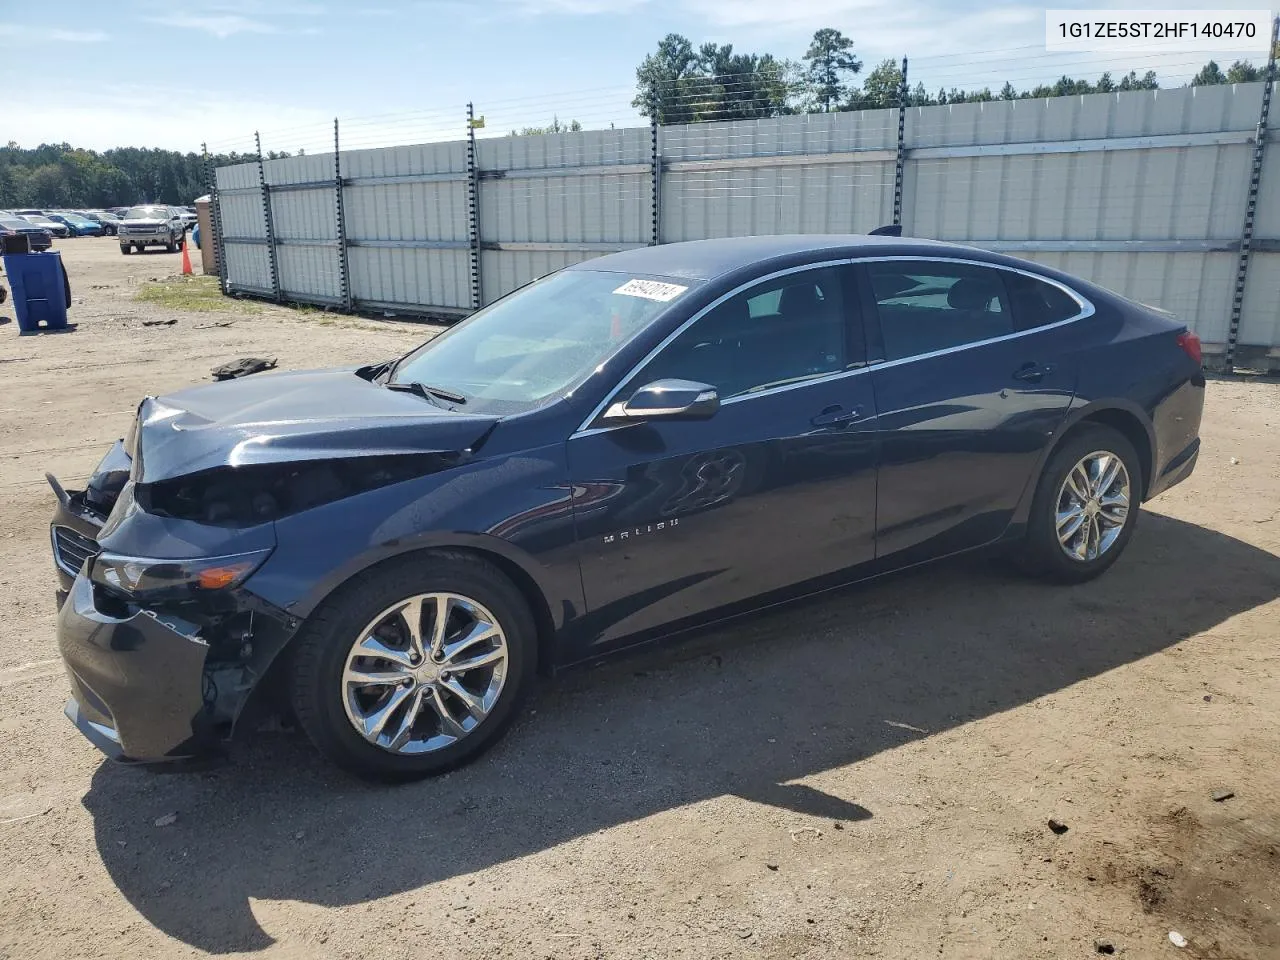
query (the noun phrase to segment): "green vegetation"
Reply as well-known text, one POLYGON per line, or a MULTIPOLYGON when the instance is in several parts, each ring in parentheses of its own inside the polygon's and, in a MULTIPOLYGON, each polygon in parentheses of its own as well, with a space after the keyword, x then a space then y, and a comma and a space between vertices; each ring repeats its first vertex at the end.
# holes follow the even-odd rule
MULTIPOLYGON (((151 202, 185 205, 207 192, 203 158, 199 154, 147 148, 117 148, 101 152, 77 148, 65 144, 44 144, 27 150, 12 141, 0 149, 0 209, 31 206, 41 208, 101 208, 151 202)), ((257 157, 232 153, 212 157, 215 166, 247 161, 257 157)), ((273 152, 268 159, 288 155, 273 152)))
POLYGON ((171 309, 195 312, 224 312, 261 313, 262 307, 257 303, 224 297, 219 288, 218 278, 211 276, 179 277, 144 284, 135 296, 136 300, 171 309))
MULTIPOLYGON (((888 58, 869 72, 860 86, 853 81, 863 66, 854 51, 854 41, 835 28, 818 29, 800 64, 771 54, 737 54, 730 44, 707 43, 697 47, 683 35, 668 34, 637 68, 637 92, 632 104, 645 116, 657 115, 661 123, 681 123, 725 119, 744 119, 802 113, 857 110, 897 106, 901 99, 902 74, 899 62, 888 58)), ((953 87, 931 93, 920 83, 907 92, 907 105, 916 106, 1001 100, 1030 99, 1160 88, 1156 72, 1148 70, 1141 74, 1134 70, 1117 78, 1107 71, 1095 81, 1064 76, 1054 82, 1020 90, 1007 81, 997 93, 986 87, 969 90, 953 87)), ((1191 81, 1191 85, 1223 84, 1263 80, 1266 69, 1240 60, 1224 71, 1211 60, 1191 81)))

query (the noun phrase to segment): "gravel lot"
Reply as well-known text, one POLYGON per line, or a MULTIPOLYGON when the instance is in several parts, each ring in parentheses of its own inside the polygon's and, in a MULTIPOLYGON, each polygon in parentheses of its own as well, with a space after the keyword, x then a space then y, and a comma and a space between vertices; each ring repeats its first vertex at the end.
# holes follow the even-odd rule
POLYGON ((1101 581, 1070 589, 1016 579, 994 562, 966 560, 848 590, 734 625, 677 647, 571 675, 545 688, 504 742, 479 763, 441 779, 395 789, 368 787, 329 770, 297 733, 264 731, 228 765, 206 773, 163 776, 106 765, 60 714, 67 689, 56 656, 47 520, 53 501, 43 470, 78 483, 124 428, 139 397, 206 378, 213 365, 245 355, 278 357, 282 368, 379 359, 425 338, 433 328, 230 303, 220 312, 177 312, 132 299, 147 279, 177 273, 178 255, 121 256, 112 239, 60 242, 73 283, 75 333, 19 337, 13 320, 0 326, 0 930, 0 958, 159 957, 241 953, 274 957, 962 957, 1055 958, 1096 956, 1104 940, 1125 957, 1278 958, 1280 950, 1280 384, 1212 381, 1197 473, 1147 508, 1127 554, 1101 581))

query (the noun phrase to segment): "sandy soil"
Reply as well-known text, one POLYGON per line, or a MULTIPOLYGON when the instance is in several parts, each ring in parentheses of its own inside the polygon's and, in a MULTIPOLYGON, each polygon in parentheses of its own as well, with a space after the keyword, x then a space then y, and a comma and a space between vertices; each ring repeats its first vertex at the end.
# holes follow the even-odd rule
POLYGON ((365 786, 333 772, 293 733, 263 733, 229 765, 207 773, 162 776, 106 765, 60 714, 67 689, 56 660, 44 469, 79 481, 124 428, 138 398, 202 379, 215 364, 244 355, 275 356, 285 368, 382 358, 430 334, 430 328, 268 308, 257 313, 171 314, 131 299, 139 283, 177 271, 177 255, 120 256, 112 239, 60 242, 74 284, 73 334, 18 337, 15 323, 0 325, 0 921, 0 958, 160 957, 242 953, 278 957, 963 957, 1054 958, 1096 956, 1103 940, 1125 957, 1280 958, 1280 384, 1212 381, 1197 473, 1146 509, 1127 555, 1100 581, 1073 589, 1036 585, 971 559, 857 588, 736 625, 678 647, 573 675, 545 688, 506 740, 480 763, 444 778, 394 790, 365 786), (143 322, 177 315, 171 327, 143 322))

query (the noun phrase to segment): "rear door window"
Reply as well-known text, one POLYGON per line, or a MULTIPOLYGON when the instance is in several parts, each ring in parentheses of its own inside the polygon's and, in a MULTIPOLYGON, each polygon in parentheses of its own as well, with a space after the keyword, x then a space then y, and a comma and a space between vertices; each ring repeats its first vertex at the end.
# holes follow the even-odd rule
POLYGON ((967 264, 933 260, 870 261, 866 265, 879 318, 886 360, 899 360, 975 343, 1015 332, 1012 309, 1001 275, 1003 271, 967 264))

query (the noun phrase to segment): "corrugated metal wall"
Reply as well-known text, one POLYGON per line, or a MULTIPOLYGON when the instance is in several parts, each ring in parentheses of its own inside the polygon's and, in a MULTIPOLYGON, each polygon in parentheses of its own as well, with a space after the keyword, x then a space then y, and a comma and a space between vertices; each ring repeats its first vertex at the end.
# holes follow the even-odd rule
MULTIPOLYGON (((1025 256, 1091 279, 1127 296, 1172 310, 1187 320, 1211 348, 1226 342, 1262 83, 916 108, 906 114, 902 217, 905 234, 964 242, 1025 256)), ((483 139, 476 143, 480 296, 487 303, 538 276, 600 254, 653 242, 654 180, 659 182, 660 242, 749 234, 863 232, 893 220, 898 112, 881 110, 662 127, 659 132, 660 172, 654 176, 649 128, 483 139)), ((467 144, 463 141, 341 153, 351 302, 413 313, 463 313, 472 306, 467 144)), ((333 155, 266 161, 280 293, 286 298, 341 304, 333 155)), ((1266 157, 1239 342, 1280 354, 1280 153, 1273 146, 1266 157)), ((217 173, 230 290, 274 293, 257 164, 222 167, 217 173)))

